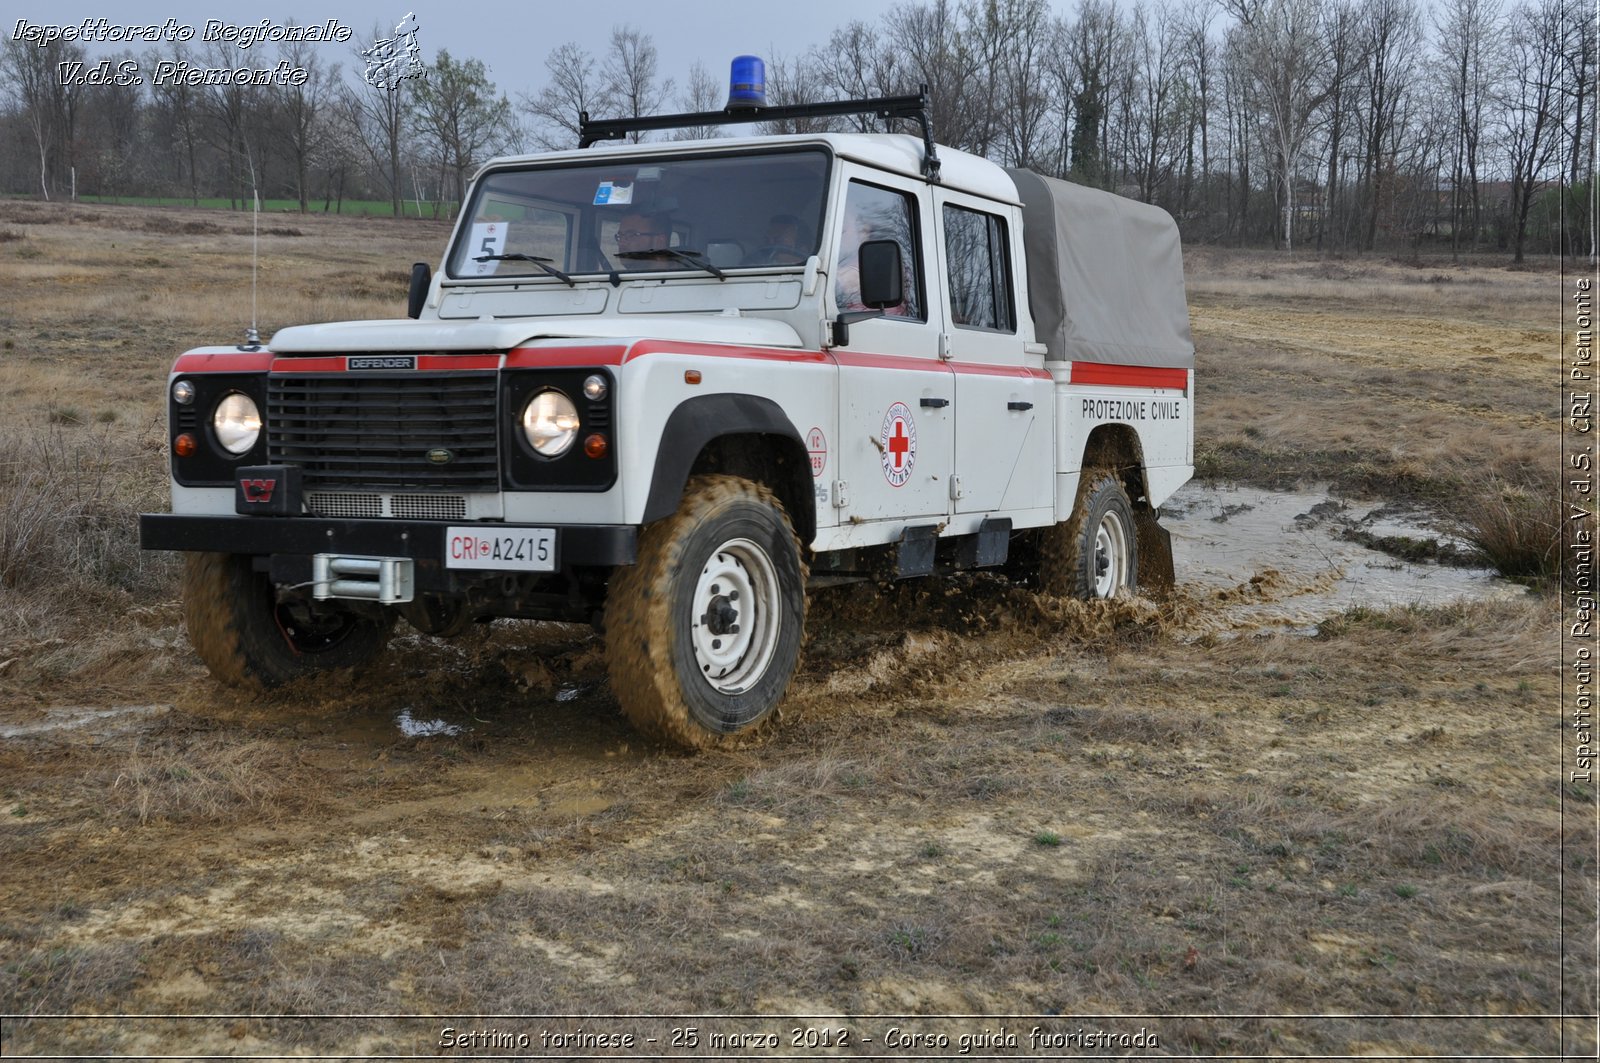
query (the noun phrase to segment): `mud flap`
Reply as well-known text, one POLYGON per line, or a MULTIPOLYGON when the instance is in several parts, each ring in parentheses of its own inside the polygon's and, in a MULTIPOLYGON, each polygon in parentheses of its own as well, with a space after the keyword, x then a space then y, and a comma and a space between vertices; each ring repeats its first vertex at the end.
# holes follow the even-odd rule
POLYGON ((1158 523, 1157 512, 1144 506, 1135 511, 1138 568, 1137 582, 1139 593, 1152 596, 1169 594, 1174 587, 1175 575, 1170 533, 1158 523))

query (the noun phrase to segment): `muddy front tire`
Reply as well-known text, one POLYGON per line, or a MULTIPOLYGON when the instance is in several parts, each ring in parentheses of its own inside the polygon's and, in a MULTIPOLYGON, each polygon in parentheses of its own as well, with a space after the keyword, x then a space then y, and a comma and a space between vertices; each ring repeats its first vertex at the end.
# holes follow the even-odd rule
POLYGON ((1084 470, 1073 514, 1068 521, 1045 530, 1040 543, 1040 582, 1047 593, 1093 600, 1132 595, 1137 589, 1138 555, 1136 526, 1131 503, 1117 475, 1105 470, 1084 470))
POLYGON ((781 502, 766 487, 739 477, 716 475, 691 478, 676 513, 642 530, 637 564, 618 570, 609 587, 606 611, 606 650, 611 683, 626 716, 644 734, 692 750, 734 746, 773 725, 799 660, 806 611, 805 570, 799 542, 781 502))
POLYGON ((323 670, 360 665, 385 649, 393 624, 392 614, 379 619, 322 606, 314 609, 309 601, 280 603, 268 578, 254 570, 249 556, 215 553, 187 553, 182 584, 185 620, 191 643, 214 677, 228 685, 273 687, 323 670))

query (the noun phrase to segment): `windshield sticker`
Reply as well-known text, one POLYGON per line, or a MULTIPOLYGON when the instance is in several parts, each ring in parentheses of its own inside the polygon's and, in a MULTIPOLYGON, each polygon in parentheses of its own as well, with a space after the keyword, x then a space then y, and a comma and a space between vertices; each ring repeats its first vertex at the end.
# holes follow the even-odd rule
POLYGON ((594 200, 594 205, 610 205, 631 204, 633 197, 633 185, 629 183, 615 183, 611 181, 601 181, 597 189, 594 200))
POLYGON ((497 272, 499 261, 493 257, 486 261, 477 261, 479 257, 503 255, 505 248, 508 226, 505 222, 473 223, 468 252, 463 275, 470 276, 492 275, 497 272))
POLYGON ((643 166, 638 169, 636 176, 636 180, 641 181, 660 181, 663 169, 658 165, 653 166, 643 166))

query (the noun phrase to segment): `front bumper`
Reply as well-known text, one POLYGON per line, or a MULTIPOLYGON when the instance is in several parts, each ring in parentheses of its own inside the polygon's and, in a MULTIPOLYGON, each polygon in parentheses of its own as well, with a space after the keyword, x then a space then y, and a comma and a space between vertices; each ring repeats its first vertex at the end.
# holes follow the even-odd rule
MULTIPOLYGON (((208 551, 260 556, 309 558, 318 554, 330 554, 411 558, 423 569, 444 569, 447 527, 461 527, 465 522, 248 516, 140 514, 140 547, 147 550, 208 551)), ((556 562, 558 570, 580 567, 606 567, 636 563, 637 555, 637 529, 629 525, 531 525, 496 523, 481 525, 485 533, 507 532, 522 528, 549 527, 556 532, 556 562)))

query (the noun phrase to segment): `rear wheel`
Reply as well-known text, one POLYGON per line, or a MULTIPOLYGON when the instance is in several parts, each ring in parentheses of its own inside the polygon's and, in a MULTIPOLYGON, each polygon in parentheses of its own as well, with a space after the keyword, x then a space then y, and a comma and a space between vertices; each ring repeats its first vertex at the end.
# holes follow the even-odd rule
POLYGON ((363 664, 385 648, 393 625, 393 615, 385 612, 380 619, 301 598, 281 602, 266 575, 255 572, 249 556, 215 553, 187 553, 182 583, 185 619, 191 643, 214 676, 228 685, 273 687, 320 671, 363 664))
POLYGON ((702 749, 734 745, 774 723, 798 662, 805 617, 805 570, 798 541, 783 506, 766 487, 744 478, 718 475, 691 478, 677 513, 642 530, 637 564, 618 570, 608 591, 606 611, 607 656, 612 686, 625 713, 642 732, 685 748, 702 749))
POLYGON ((1117 475, 1103 470, 1084 470, 1072 516, 1068 521, 1044 530, 1040 546, 1040 581, 1048 593, 1094 600, 1133 594, 1137 588, 1138 555, 1136 527, 1131 503, 1117 475))

